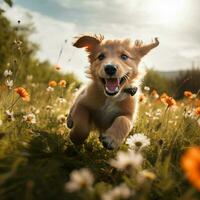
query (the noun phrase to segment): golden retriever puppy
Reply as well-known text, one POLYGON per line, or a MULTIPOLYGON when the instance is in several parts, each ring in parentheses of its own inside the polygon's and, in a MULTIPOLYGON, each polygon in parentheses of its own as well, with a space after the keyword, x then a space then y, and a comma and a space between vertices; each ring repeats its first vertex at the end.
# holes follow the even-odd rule
POLYGON ((142 57, 148 53, 152 49, 158 46, 159 42, 157 38, 152 43, 145 45, 140 41, 136 40, 133 44, 130 39, 120 40, 104 40, 104 36, 91 36, 85 35, 80 37, 79 37, 73 45, 78 48, 85 48, 88 54, 90 65, 88 72, 92 81, 80 93, 75 100, 68 116, 67 123, 68 127, 71 128, 70 137, 73 143, 80 144, 87 138, 91 130, 95 128, 99 130, 100 134, 100 139, 104 147, 108 149, 117 149, 124 140, 131 130, 133 125, 133 121, 137 112, 138 95, 132 95, 136 92, 139 72, 138 65, 142 57))

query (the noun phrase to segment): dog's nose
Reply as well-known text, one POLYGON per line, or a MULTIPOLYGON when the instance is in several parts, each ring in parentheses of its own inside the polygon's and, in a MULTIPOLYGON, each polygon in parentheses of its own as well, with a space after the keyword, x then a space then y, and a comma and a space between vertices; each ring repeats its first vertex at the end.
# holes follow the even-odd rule
POLYGON ((105 71, 107 75, 111 76, 115 74, 117 70, 115 66, 113 65, 106 65, 105 67, 105 71))

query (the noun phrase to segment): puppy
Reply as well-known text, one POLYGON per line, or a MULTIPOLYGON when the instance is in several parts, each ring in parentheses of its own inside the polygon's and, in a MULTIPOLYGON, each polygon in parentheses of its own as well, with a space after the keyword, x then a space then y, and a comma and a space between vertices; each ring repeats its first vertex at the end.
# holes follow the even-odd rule
POLYGON ((150 50, 158 46, 159 42, 157 38, 152 43, 145 45, 140 41, 136 40, 133 44, 130 39, 120 40, 104 40, 104 36, 91 36, 85 35, 80 37, 79 37, 73 45, 78 48, 85 48, 89 55, 88 54, 90 66, 87 72, 91 79, 91 83, 80 92, 70 110, 67 121, 68 128, 71 128, 70 137, 73 143, 80 144, 87 138, 91 130, 94 128, 98 129, 100 133, 100 139, 104 147, 108 149, 117 149, 124 140, 131 130, 133 125, 133 121, 137 112, 138 94, 134 95, 129 91, 135 91, 134 88, 138 87, 137 83, 139 78, 139 74, 138 65, 142 57, 146 55, 150 50))

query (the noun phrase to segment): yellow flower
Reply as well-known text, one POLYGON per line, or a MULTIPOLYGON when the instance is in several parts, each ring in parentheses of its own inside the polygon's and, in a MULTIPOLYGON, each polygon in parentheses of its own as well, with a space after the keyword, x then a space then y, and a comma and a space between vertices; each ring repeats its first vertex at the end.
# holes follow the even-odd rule
POLYGON ((57 86, 57 82, 55 81, 50 81, 49 84, 50 87, 54 87, 57 86))
POLYGON ((16 93, 19 94, 20 97, 25 101, 30 101, 30 97, 27 91, 22 87, 19 87, 15 89, 16 93))
POLYGON ((192 184, 195 187, 200 191, 200 155, 200 147, 192 147, 189 149, 182 155, 181 160, 181 166, 185 173, 188 179, 192 184))
POLYGON ((60 80, 59 85, 59 86, 64 87, 66 87, 66 81, 64 80, 60 80))

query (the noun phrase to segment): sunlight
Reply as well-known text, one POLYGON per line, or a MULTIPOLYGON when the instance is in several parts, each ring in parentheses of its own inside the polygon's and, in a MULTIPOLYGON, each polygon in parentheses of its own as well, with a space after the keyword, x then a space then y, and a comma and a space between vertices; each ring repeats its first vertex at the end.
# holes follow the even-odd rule
POLYGON ((168 23, 172 24, 176 24, 180 22, 183 18, 185 13, 184 14, 185 8, 185 0, 170 0, 166 1, 156 0, 152 0, 147 3, 147 11, 150 16, 156 21, 159 23, 163 23, 168 24, 168 23))

